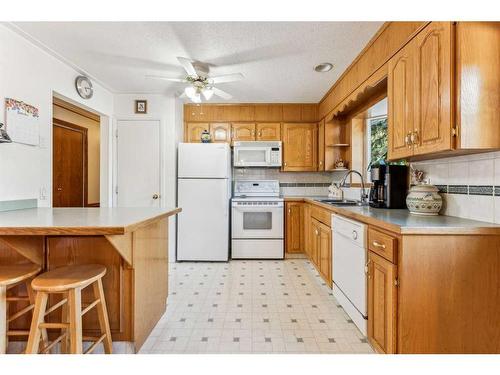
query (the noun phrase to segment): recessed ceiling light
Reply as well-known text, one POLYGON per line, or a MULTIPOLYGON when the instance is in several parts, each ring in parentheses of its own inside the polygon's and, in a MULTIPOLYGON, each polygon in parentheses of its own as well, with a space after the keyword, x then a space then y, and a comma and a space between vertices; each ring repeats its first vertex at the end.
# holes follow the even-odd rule
POLYGON ((325 63, 321 63, 314 67, 314 70, 318 72, 326 72, 330 71, 333 67, 333 64, 327 62, 325 63))

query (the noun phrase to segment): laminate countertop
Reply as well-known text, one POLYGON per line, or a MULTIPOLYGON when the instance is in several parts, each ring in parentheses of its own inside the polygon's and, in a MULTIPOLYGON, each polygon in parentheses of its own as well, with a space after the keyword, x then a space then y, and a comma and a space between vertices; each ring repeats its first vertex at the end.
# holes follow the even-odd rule
POLYGON ((374 208, 367 206, 337 206, 318 202, 322 199, 327 199, 326 197, 290 196, 284 196, 285 201, 298 201, 302 200, 322 207, 342 216, 368 224, 378 226, 396 233, 407 234, 471 234, 500 235, 500 225, 498 224, 442 215, 434 216, 428 216, 411 214, 407 209, 384 209, 374 208))
POLYGON ((124 234, 162 218, 174 215, 180 212, 181 208, 136 208, 114 207, 105 207, 101 208, 34 208, 0 212, 0 235, 109 235, 124 234))

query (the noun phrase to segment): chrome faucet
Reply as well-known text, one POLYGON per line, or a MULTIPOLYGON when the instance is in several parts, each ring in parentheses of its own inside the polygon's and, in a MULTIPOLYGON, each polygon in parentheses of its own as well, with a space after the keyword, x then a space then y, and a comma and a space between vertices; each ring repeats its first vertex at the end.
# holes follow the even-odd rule
POLYGON ((358 175, 360 178, 361 182, 360 201, 361 205, 366 204, 367 202, 368 196, 365 192, 365 186, 362 174, 359 172, 355 170, 349 170, 343 177, 340 182, 340 187, 344 187, 348 176, 353 173, 358 175))

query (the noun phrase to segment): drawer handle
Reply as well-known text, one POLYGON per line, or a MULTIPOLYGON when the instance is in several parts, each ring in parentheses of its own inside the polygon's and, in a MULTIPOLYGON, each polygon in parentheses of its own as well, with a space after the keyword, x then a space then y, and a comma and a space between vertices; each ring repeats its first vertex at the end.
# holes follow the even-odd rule
POLYGON ((373 246, 384 249, 386 248, 386 245, 384 244, 382 244, 376 241, 373 241, 372 244, 373 246))
POLYGON ((357 231, 353 230, 352 233, 352 237, 355 241, 356 240, 358 239, 358 235, 357 231))

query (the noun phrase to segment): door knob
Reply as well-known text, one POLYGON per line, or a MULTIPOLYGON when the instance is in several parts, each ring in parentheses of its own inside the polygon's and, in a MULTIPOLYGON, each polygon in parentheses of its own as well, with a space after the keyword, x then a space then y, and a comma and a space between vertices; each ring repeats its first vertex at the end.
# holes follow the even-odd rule
POLYGON ((159 194, 153 194, 152 198, 155 200, 159 198, 160 197, 159 194))

